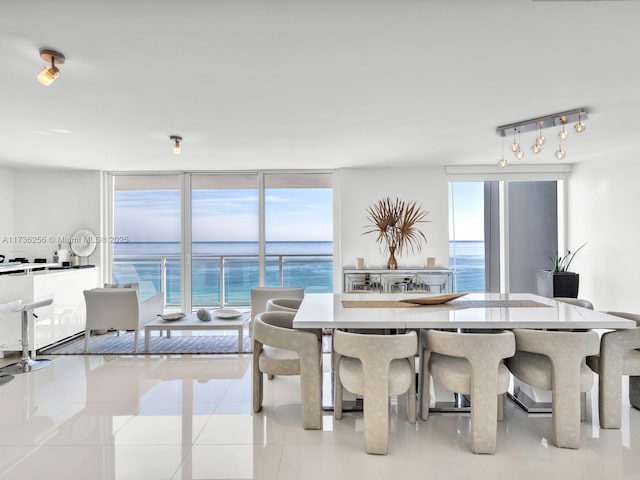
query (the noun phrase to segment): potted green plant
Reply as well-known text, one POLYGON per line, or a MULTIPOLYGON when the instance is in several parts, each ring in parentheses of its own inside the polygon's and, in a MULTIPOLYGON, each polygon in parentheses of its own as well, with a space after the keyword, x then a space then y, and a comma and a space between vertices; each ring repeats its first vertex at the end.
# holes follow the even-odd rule
POLYGON ((414 201, 406 202, 397 198, 393 201, 388 197, 367 208, 367 219, 372 223, 364 227, 370 229, 362 234, 377 233, 376 242, 383 246, 387 247, 389 254, 387 269, 397 269, 398 265, 394 254, 401 255, 405 249, 420 252, 422 240, 427 241, 426 237, 417 227, 418 223, 429 222, 424 219, 429 212, 424 210, 414 201))
POLYGON ((568 249, 565 256, 550 256, 549 259, 552 265, 552 269, 539 271, 537 282, 539 294, 546 297, 562 297, 577 298, 579 287, 579 274, 570 271, 569 267, 575 256, 586 244, 586 242, 573 252, 568 249))

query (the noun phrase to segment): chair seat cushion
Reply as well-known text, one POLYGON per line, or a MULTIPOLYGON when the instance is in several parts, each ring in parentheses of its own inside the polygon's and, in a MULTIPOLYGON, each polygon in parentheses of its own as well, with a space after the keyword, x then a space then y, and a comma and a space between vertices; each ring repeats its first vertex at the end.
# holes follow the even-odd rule
MULTIPOLYGON (((432 353, 430 358, 429 367, 429 372, 437 383, 451 391, 458 393, 467 394, 471 394, 471 384, 472 372, 470 362, 465 358, 432 353)), ((501 394, 506 392, 509 386, 510 376, 509 371, 501 361, 498 371, 498 385, 497 394, 501 394)))
POLYGON ((290 350, 277 348, 265 345, 259 357, 259 370, 264 373, 276 375, 300 375, 300 367, 299 356, 297 352, 290 350))
MULTIPOLYGON (((629 350, 624 353, 623 360, 623 368, 622 375, 640 376, 640 350, 629 350)), ((587 365, 597 373, 600 373, 600 356, 600 355, 587 357, 587 365)))
MULTIPOLYGON (((552 364, 550 359, 544 355, 530 352, 518 351, 515 356, 506 360, 506 364, 511 373, 520 380, 534 387, 552 391, 552 364)), ((580 392, 586 392, 593 386, 593 371, 582 361, 580 373, 580 392)))
MULTIPOLYGON (((364 374, 360 360, 349 357, 342 357, 339 366, 338 373, 340 376, 340 380, 345 389, 355 394, 364 394, 364 374)), ((389 372, 389 395, 399 395, 407 391, 411 384, 412 380, 411 367, 406 359, 396 359, 391 361, 389 372)))

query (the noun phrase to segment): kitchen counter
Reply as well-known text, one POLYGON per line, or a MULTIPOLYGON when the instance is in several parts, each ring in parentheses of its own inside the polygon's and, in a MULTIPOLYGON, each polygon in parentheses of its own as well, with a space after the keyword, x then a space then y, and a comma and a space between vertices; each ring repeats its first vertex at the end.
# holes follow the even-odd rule
MULTIPOLYGON (((29 344, 32 351, 57 342, 85 330, 86 312, 83 290, 94 288, 98 285, 99 268, 74 268, 55 270, 44 270, 31 272, 32 268, 49 267, 49 264, 21 264, 18 270, 25 270, 24 265, 32 266, 28 273, 12 273, 0 276, 0 303, 22 300, 23 304, 50 298, 54 300, 51 305, 37 309, 38 318, 29 317, 29 344)), ((21 325, 20 314, 12 312, 0 313, 0 351, 20 351, 21 325)), ((57 264, 50 264, 54 267, 60 266, 57 264)))

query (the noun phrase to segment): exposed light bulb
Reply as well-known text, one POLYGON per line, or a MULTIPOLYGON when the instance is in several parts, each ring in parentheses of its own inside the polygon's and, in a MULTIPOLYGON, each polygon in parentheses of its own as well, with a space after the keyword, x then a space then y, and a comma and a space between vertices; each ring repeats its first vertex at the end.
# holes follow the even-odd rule
POLYGON ((524 156, 524 152, 522 150, 518 150, 516 153, 516 158, 521 161, 524 156))
POLYGON ((583 124, 579 121, 574 127, 576 132, 578 133, 582 133, 585 129, 586 128, 584 124, 583 124))
POLYGON ((564 125, 563 125, 560 132, 559 133, 559 138, 564 141, 565 140, 567 139, 568 135, 568 133, 564 127, 564 125))
POLYGON ((536 143, 538 147, 542 147, 544 145, 545 141, 545 138, 541 133, 540 136, 537 138, 536 143))
POLYGON ((48 86, 56 80, 59 76, 59 69, 53 65, 51 65, 46 67, 38 74, 37 78, 40 83, 46 86, 48 86))
POLYGON ((173 146, 173 150, 174 154, 181 154, 181 145, 182 137, 174 135, 171 135, 169 138, 174 142, 173 146))
POLYGON ((565 151, 561 149, 563 148, 560 146, 558 150, 555 153, 555 155, 558 160, 562 160, 565 156, 565 151))
POLYGON ((512 151, 515 153, 519 151, 520 149, 520 147, 517 141, 516 140, 516 133, 517 129, 514 129, 514 135, 513 142, 511 146, 512 151))
POLYGON ((501 168, 505 168, 507 165, 507 163, 505 159, 503 158, 499 160, 498 165, 501 168))
POLYGON ((537 154, 541 151, 541 147, 538 144, 537 142, 531 147, 531 151, 535 154, 537 154))

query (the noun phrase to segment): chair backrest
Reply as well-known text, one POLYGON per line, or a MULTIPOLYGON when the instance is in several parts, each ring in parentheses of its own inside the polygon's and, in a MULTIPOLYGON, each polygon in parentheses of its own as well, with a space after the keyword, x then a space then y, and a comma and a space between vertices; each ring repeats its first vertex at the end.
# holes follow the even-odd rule
POLYGON ((139 329, 139 301, 137 289, 133 288, 97 288, 89 290, 84 290, 84 295, 86 307, 86 329, 107 329, 111 328, 133 330, 139 329))
POLYGON ((514 334, 509 331, 496 331, 496 333, 461 333, 437 330, 423 330, 421 334, 421 340, 423 347, 429 351, 451 356, 482 360, 482 363, 496 363, 515 354, 516 344, 514 334))
POLYGON ((251 319, 255 319, 256 315, 267 311, 267 302, 273 298, 287 298, 302 299, 304 296, 304 289, 301 287, 257 287, 252 289, 251 290, 251 319))
POLYGON ((584 299, 565 297, 553 297, 553 299, 564 303, 571 304, 593 310, 594 308, 593 304, 589 301, 584 299))
POLYGON ((276 311, 271 312, 262 312, 255 317, 254 322, 253 340, 261 344, 279 348, 301 352, 310 348, 315 352, 318 347, 319 339, 318 332, 306 330, 305 331, 293 329, 292 325, 295 316, 294 312, 276 311))
POLYGON ((407 358, 413 356, 417 353, 417 335, 415 331, 411 331, 404 334, 396 335, 385 335, 350 333, 335 329, 333 337, 333 347, 336 353, 361 360, 365 369, 367 364, 379 362, 383 364, 388 364, 395 359, 407 358))
POLYGON ((296 312, 299 308, 303 299, 291 298, 273 298, 268 300, 266 307, 266 312, 275 311, 281 311, 296 312))
POLYGON ((516 339, 516 346, 518 350, 540 353, 549 357, 553 362, 571 358, 583 358, 589 355, 596 355, 599 351, 600 338, 596 332, 590 330, 586 331, 560 331, 548 330, 514 329, 513 332, 516 339))

